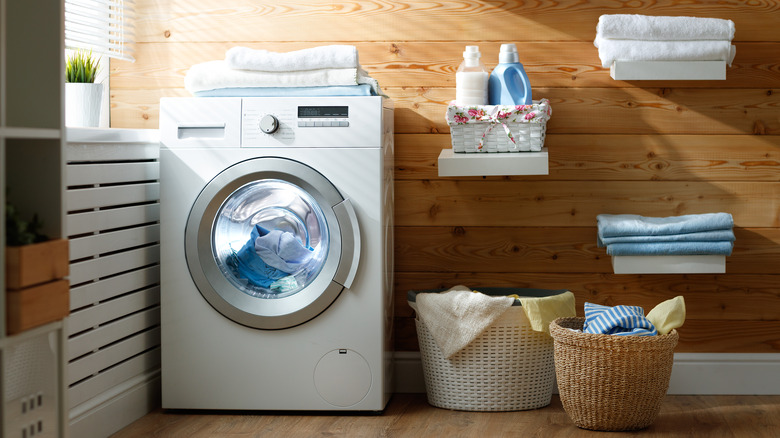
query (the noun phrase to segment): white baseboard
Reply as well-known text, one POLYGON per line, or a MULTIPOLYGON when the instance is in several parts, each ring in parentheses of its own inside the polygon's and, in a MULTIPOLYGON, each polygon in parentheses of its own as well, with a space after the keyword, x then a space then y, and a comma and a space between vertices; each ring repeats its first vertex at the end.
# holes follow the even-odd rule
POLYGON ((70 438, 103 438, 111 435, 160 406, 161 398, 160 371, 156 370, 145 373, 114 387, 102 394, 70 410, 69 434, 70 438))
MULTIPOLYGON (((780 395, 780 353, 676 353, 668 394, 679 395, 726 395, 780 395)), ((394 371, 393 375, 395 392, 402 393, 425 393, 425 386, 419 352, 394 352, 394 371)))

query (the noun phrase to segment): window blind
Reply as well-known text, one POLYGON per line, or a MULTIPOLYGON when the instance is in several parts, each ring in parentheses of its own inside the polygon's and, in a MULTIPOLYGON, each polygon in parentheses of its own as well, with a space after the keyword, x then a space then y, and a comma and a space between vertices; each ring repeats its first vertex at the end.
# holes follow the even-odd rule
POLYGON ((132 45, 134 41, 132 20, 134 16, 133 0, 65 0, 65 48, 92 50, 93 53, 102 54, 113 58, 134 61, 132 45))

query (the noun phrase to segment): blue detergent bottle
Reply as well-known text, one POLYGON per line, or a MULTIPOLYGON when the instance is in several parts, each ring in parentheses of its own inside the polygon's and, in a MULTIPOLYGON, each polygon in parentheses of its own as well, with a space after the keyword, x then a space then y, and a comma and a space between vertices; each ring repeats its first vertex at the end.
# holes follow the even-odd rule
POLYGON ((490 76, 488 85, 489 105, 532 105, 532 91, 529 80, 524 70, 523 66, 519 61, 519 57, 515 43, 501 45, 499 56, 499 64, 495 67, 490 76))

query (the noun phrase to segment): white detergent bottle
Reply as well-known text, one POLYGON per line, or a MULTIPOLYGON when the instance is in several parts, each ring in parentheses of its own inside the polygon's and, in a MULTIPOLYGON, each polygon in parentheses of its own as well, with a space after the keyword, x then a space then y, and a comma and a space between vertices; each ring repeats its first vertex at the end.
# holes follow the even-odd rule
POLYGON ((492 72, 489 79, 489 104, 494 105, 532 105, 532 91, 528 77, 525 72, 523 66, 519 61, 519 57, 516 46, 517 45, 513 44, 502 44, 499 55, 499 63, 492 72))
POLYGON ((463 53, 464 60, 460 65, 456 73, 456 105, 488 105, 488 83, 489 73, 485 66, 480 60, 481 54, 478 46, 466 46, 465 51, 463 53))

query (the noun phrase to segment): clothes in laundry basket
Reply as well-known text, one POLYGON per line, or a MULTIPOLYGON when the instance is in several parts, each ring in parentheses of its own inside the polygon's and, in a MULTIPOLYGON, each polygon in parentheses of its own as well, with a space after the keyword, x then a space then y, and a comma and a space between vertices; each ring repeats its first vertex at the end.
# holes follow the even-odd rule
POLYGON ((287 290, 290 285, 289 281, 283 279, 304 268, 311 259, 313 252, 312 248, 303 246, 297 238, 291 233, 278 230, 268 230, 259 225, 255 225, 246 244, 237 252, 232 260, 239 277, 247 280, 253 284, 265 288, 270 288, 274 285, 272 289, 287 290))
POLYGON ((642 336, 654 336, 658 334, 657 330, 653 324, 644 316, 644 310, 638 306, 630 306, 622 305, 611 307, 587 302, 584 304, 585 322, 582 332, 597 334, 642 336))
POLYGON ((686 317, 686 309, 684 299, 681 295, 677 297, 667 300, 659 304, 655 307, 647 314, 647 318, 656 328, 659 335, 663 335, 667 334, 673 330, 682 326, 686 317))
POLYGON ((417 297, 417 310, 419 317, 427 327, 445 357, 449 358, 467 346, 507 310, 511 307, 515 300, 507 296, 491 296, 480 293, 473 293, 470 288, 460 285, 441 293, 420 293, 417 297))
POLYGON ((572 292, 568 291, 561 294, 553 295, 546 297, 518 297, 524 311, 534 331, 542 331, 549 334, 549 326, 552 321, 561 317, 572 317, 576 316, 575 301, 575 297, 572 292))
POLYGON ((550 291, 546 290, 516 289, 534 295, 532 291, 552 294, 548 296, 497 295, 493 293, 483 293, 458 284, 447 291, 430 293, 421 292, 416 295, 416 303, 411 303, 419 318, 425 325, 441 351, 448 359, 465 348, 497 320, 518 300, 534 331, 550 333, 541 326, 548 326, 551 321, 559 317, 576 315, 574 294, 564 290, 550 291))

